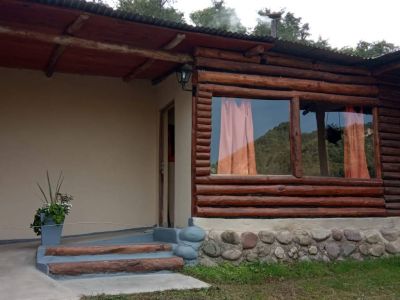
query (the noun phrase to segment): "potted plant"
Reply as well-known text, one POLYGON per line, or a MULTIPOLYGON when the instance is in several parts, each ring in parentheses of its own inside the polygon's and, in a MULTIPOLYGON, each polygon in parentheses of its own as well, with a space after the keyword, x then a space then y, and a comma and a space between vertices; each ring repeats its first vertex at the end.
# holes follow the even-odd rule
POLYGON ((49 172, 46 172, 48 193, 46 194, 44 190, 40 184, 37 184, 42 195, 43 205, 39 208, 36 211, 33 222, 30 226, 37 235, 42 237, 41 238, 42 245, 56 245, 60 243, 61 236, 65 217, 69 214, 71 207, 71 202, 74 198, 70 195, 61 193, 60 191, 64 178, 61 171, 54 189, 50 179, 49 172))

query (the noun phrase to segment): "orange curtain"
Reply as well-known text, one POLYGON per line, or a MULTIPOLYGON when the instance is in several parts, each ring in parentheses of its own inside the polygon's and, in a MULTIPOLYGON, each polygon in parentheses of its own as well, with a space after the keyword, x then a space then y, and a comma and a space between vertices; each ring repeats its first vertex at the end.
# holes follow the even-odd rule
POLYGON ((252 115, 251 104, 249 100, 237 100, 230 98, 222 98, 221 105, 221 120, 218 167, 217 174, 257 175, 255 158, 253 118, 252 115))
POLYGON ((352 106, 347 106, 345 112, 344 147, 344 170, 346 178, 362 178, 369 179, 370 177, 369 172, 367 167, 367 163, 365 151, 365 138, 364 123, 363 112, 357 113, 352 106))

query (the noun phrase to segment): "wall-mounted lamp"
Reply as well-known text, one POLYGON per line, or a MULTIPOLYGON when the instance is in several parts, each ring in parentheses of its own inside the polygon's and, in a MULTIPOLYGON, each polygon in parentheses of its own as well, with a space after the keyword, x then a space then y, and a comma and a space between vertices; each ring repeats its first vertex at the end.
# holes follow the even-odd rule
POLYGON ((191 91, 191 90, 186 88, 186 86, 189 82, 191 78, 192 72, 192 68, 190 65, 186 64, 184 65, 176 71, 177 80, 181 86, 183 91, 191 91))

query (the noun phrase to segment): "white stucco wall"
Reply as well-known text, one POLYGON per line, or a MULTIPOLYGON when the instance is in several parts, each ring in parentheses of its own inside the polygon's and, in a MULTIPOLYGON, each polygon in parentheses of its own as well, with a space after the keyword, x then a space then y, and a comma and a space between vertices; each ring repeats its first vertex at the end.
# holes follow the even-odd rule
MULTIPOLYGON (((118 79, 86 76, 57 74, 52 78, 46 78, 42 72, 0 68, 0 239, 35 238, 29 226, 35 210, 41 203, 36 182, 45 184, 45 173, 48 169, 55 179, 61 169, 65 176, 63 191, 75 196, 71 213, 67 218, 64 233, 69 234, 115 230, 134 227, 151 226, 157 223, 158 209, 157 128, 159 103, 154 100, 155 88, 146 81, 137 81, 129 85, 118 79)), ((190 166, 185 164, 190 152, 188 135, 190 131, 189 123, 182 115, 190 112, 190 103, 186 103, 181 94, 176 98, 177 132, 180 142, 177 146, 177 157, 182 157, 185 163, 178 160, 178 189, 177 201, 183 205, 190 183, 190 166)), ((172 99, 174 94, 166 89, 164 99, 172 99)), ((186 212, 188 208, 184 206, 182 211, 186 212)))
POLYGON ((175 111, 175 179, 174 187, 175 191, 175 227, 185 227, 188 223, 188 219, 191 215, 191 153, 192 101, 192 96, 191 92, 183 91, 177 82, 175 74, 173 74, 155 87, 155 98, 157 102, 158 110, 160 110, 172 102, 174 103, 175 111))

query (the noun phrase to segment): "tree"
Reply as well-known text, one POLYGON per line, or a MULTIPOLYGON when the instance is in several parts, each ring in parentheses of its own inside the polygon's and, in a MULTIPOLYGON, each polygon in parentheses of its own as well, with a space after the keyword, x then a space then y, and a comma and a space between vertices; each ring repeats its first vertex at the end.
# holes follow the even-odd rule
MULTIPOLYGON (((282 10, 282 17, 279 22, 277 31, 278 37, 285 40, 294 41, 307 41, 310 35, 309 31, 310 29, 308 23, 302 23, 302 18, 298 17, 297 19, 293 13, 282 10)), ((257 23, 253 31, 253 34, 261 36, 269 36, 271 33, 271 24, 270 20, 268 16, 271 12, 271 10, 267 8, 259 11, 258 13, 260 17, 258 18, 257 23)))
POLYGON ((380 56, 394 51, 399 49, 399 47, 394 45, 394 44, 387 42, 385 40, 373 42, 367 42, 363 40, 359 41, 356 47, 344 47, 340 50, 343 52, 348 54, 360 56, 366 58, 372 58, 380 56))
POLYGON ((212 0, 212 6, 208 7, 204 9, 193 12, 190 14, 190 18, 196 26, 200 26, 220 29, 233 32, 246 33, 246 28, 242 24, 234 9, 225 6, 224 0, 220 1, 212 0))
POLYGON ((184 14, 173 7, 174 0, 118 0, 117 8, 124 11, 157 18, 165 20, 184 23, 184 14))

